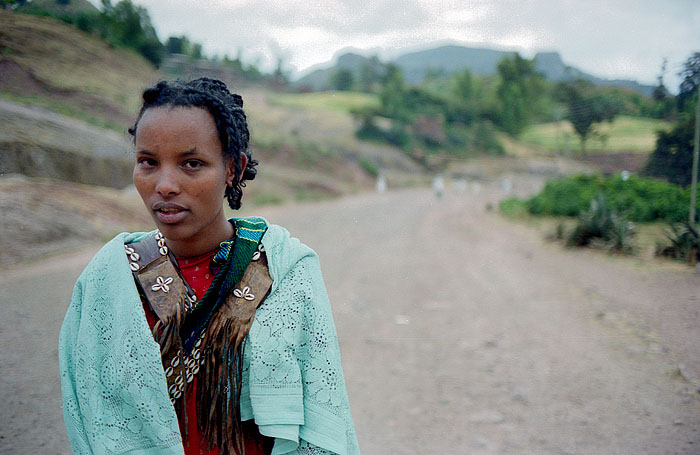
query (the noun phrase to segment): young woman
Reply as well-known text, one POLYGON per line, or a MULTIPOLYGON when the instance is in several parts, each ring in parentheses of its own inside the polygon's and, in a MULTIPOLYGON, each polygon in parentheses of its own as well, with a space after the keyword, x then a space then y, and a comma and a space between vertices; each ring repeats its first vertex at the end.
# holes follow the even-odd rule
POLYGON ((240 96, 231 93, 221 81, 203 78, 188 82, 161 82, 143 93, 143 105, 132 132, 135 146, 134 184, 156 224, 157 232, 118 235, 95 256, 78 280, 60 333, 59 348, 64 414, 69 439, 75 453, 116 454, 359 454, 349 409, 331 311, 315 253, 279 226, 269 225, 262 218, 225 219, 222 204, 224 197, 232 209, 240 208, 243 182, 255 178, 257 161, 253 160, 248 149, 249 134, 240 96))

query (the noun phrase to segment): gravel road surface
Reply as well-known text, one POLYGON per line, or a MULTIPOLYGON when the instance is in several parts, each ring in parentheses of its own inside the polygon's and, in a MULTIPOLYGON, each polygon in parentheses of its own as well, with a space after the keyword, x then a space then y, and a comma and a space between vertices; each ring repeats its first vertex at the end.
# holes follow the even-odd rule
MULTIPOLYGON (((258 213, 283 226, 318 251, 335 314, 352 411, 362 451, 371 454, 699 454, 700 445, 700 275, 679 265, 608 256, 597 252, 566 250, 542 240, 541 234, 484 209, 503 195, 498 188, 483 187, 480 192, 452 193, 440 199, 424 189, 358 196, 320 203, 266 208, 258 213)), ((83 250, 4 273, 0 278, 2 290, 0 399, 5 408, 0 421, 0 454, 69 454, 61 415, 56 339, 75 278, 98 247, 90 244, 83 250)))

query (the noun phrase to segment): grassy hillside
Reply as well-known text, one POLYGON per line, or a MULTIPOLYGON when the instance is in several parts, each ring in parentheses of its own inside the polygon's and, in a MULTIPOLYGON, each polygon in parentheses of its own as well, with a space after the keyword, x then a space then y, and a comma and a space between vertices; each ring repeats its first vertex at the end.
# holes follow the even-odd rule
POLYGON ((377 102, 373 95, 350 92, 326 92, 299 94, 278 93, 258 88, 246 88, 241 91, 245 101, 245 108, 249 118, 254 145, 269 152, 273 160, 293 161, 297 167, 320 168, 334 162, 339 165, 344 160, 350 160, 366 168, 365 164, 371 162, 373 166, 389 171, 397 171, 415 173, 421 172, 421 168, 396 147, 357 140, 355 133, 357 126, 350 112, 354 108, 370 105, 377 102))
MULTIPOLYGON (((635 153, 648 154, 653 150, 657 131, 668 128, 668 123, 662 120, 621 116, 610 123, 604 122, 596 126, 597 134, 592 136, 587 142, 586 148, 589 153, 635 153)), ((557 151, 568 151, 572 154, 578 153, 580 149, 580 142, 571 125, 568 121, 562 121, 535 125, 528 128, 522 133, 521 140, 525 143, 535 146, 542 154, 551 154, 557 151)))
POLYGON ((379 102, 376 95, 359 92, 327 91, 325 92, 320 92, 301 94, 278 94, 268 97, 268 101, 273 105, 291 108, 312 109, 316 109, 327 110, 349 114, 353 109, 378 106, 379 102))
POLYGON ((37 104, 60 113, 117 129, 122 130, 131 122, 138 106, 139 96, 142 89, 158 80, 161 76, 145 59, 131 51, 112 48, 104 40, 84 34, 68 25, 52 19, 0 10, 0 96, 26 104, 37 104))

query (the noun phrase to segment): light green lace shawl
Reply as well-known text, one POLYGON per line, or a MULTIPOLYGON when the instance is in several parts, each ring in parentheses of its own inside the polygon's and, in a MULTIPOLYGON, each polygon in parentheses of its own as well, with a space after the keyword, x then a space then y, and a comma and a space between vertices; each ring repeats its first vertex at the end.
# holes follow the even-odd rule
MULTIPOLYGON (((68 437, 74 452, 78 454, 182 454, 183 450, 176 415, 169 399, 158 346, 151 335, 122 245, 141 239, 146 233, 127 234, 122 233, 104 246, 88 265, 78 280, 60 333, 59 350, 64 415, 68 437)), ((271 293, 256 313, 244 354, 244 371, 241 407, 243 420, 254 419, 262 434, 275 438, 273 454, 301 453, 353 455, 359 453, 347 399, 335 329, 316 254, 279 226, 270 225, 262 241, 268 256, 270 274, 274 281, 271 293)))

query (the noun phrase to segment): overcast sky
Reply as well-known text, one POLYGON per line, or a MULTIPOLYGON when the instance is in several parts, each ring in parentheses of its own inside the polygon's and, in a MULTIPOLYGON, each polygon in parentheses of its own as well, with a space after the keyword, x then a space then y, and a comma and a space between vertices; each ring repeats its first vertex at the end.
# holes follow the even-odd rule
POLYGON ((289 71, 302 71, 313 65, 328 62, 341 50, 351 48, 375 53, 386 59, 408 50, 426 48, 438 41, 449 41, 471 46, 519 51, 523 56, 532 57, 538 51, 558 51, 566 63, 600 77, 634 79, 647 84, 654 84, 665 56, 669 61, 665 82, 675 93, 678 83, 676 75, 683 61, 694 51, 700 51, 700 0, 382 0, 366 1, 344 0, 210 0, 205 2, 186 0, 135 0, 135 4, 147 7, 162 42, 170 36, 186 34, 190 39, 203 44, 205 53, 234 56, 241 51, 243 60, 269 69, 279 57, 283 58, 289 71))

